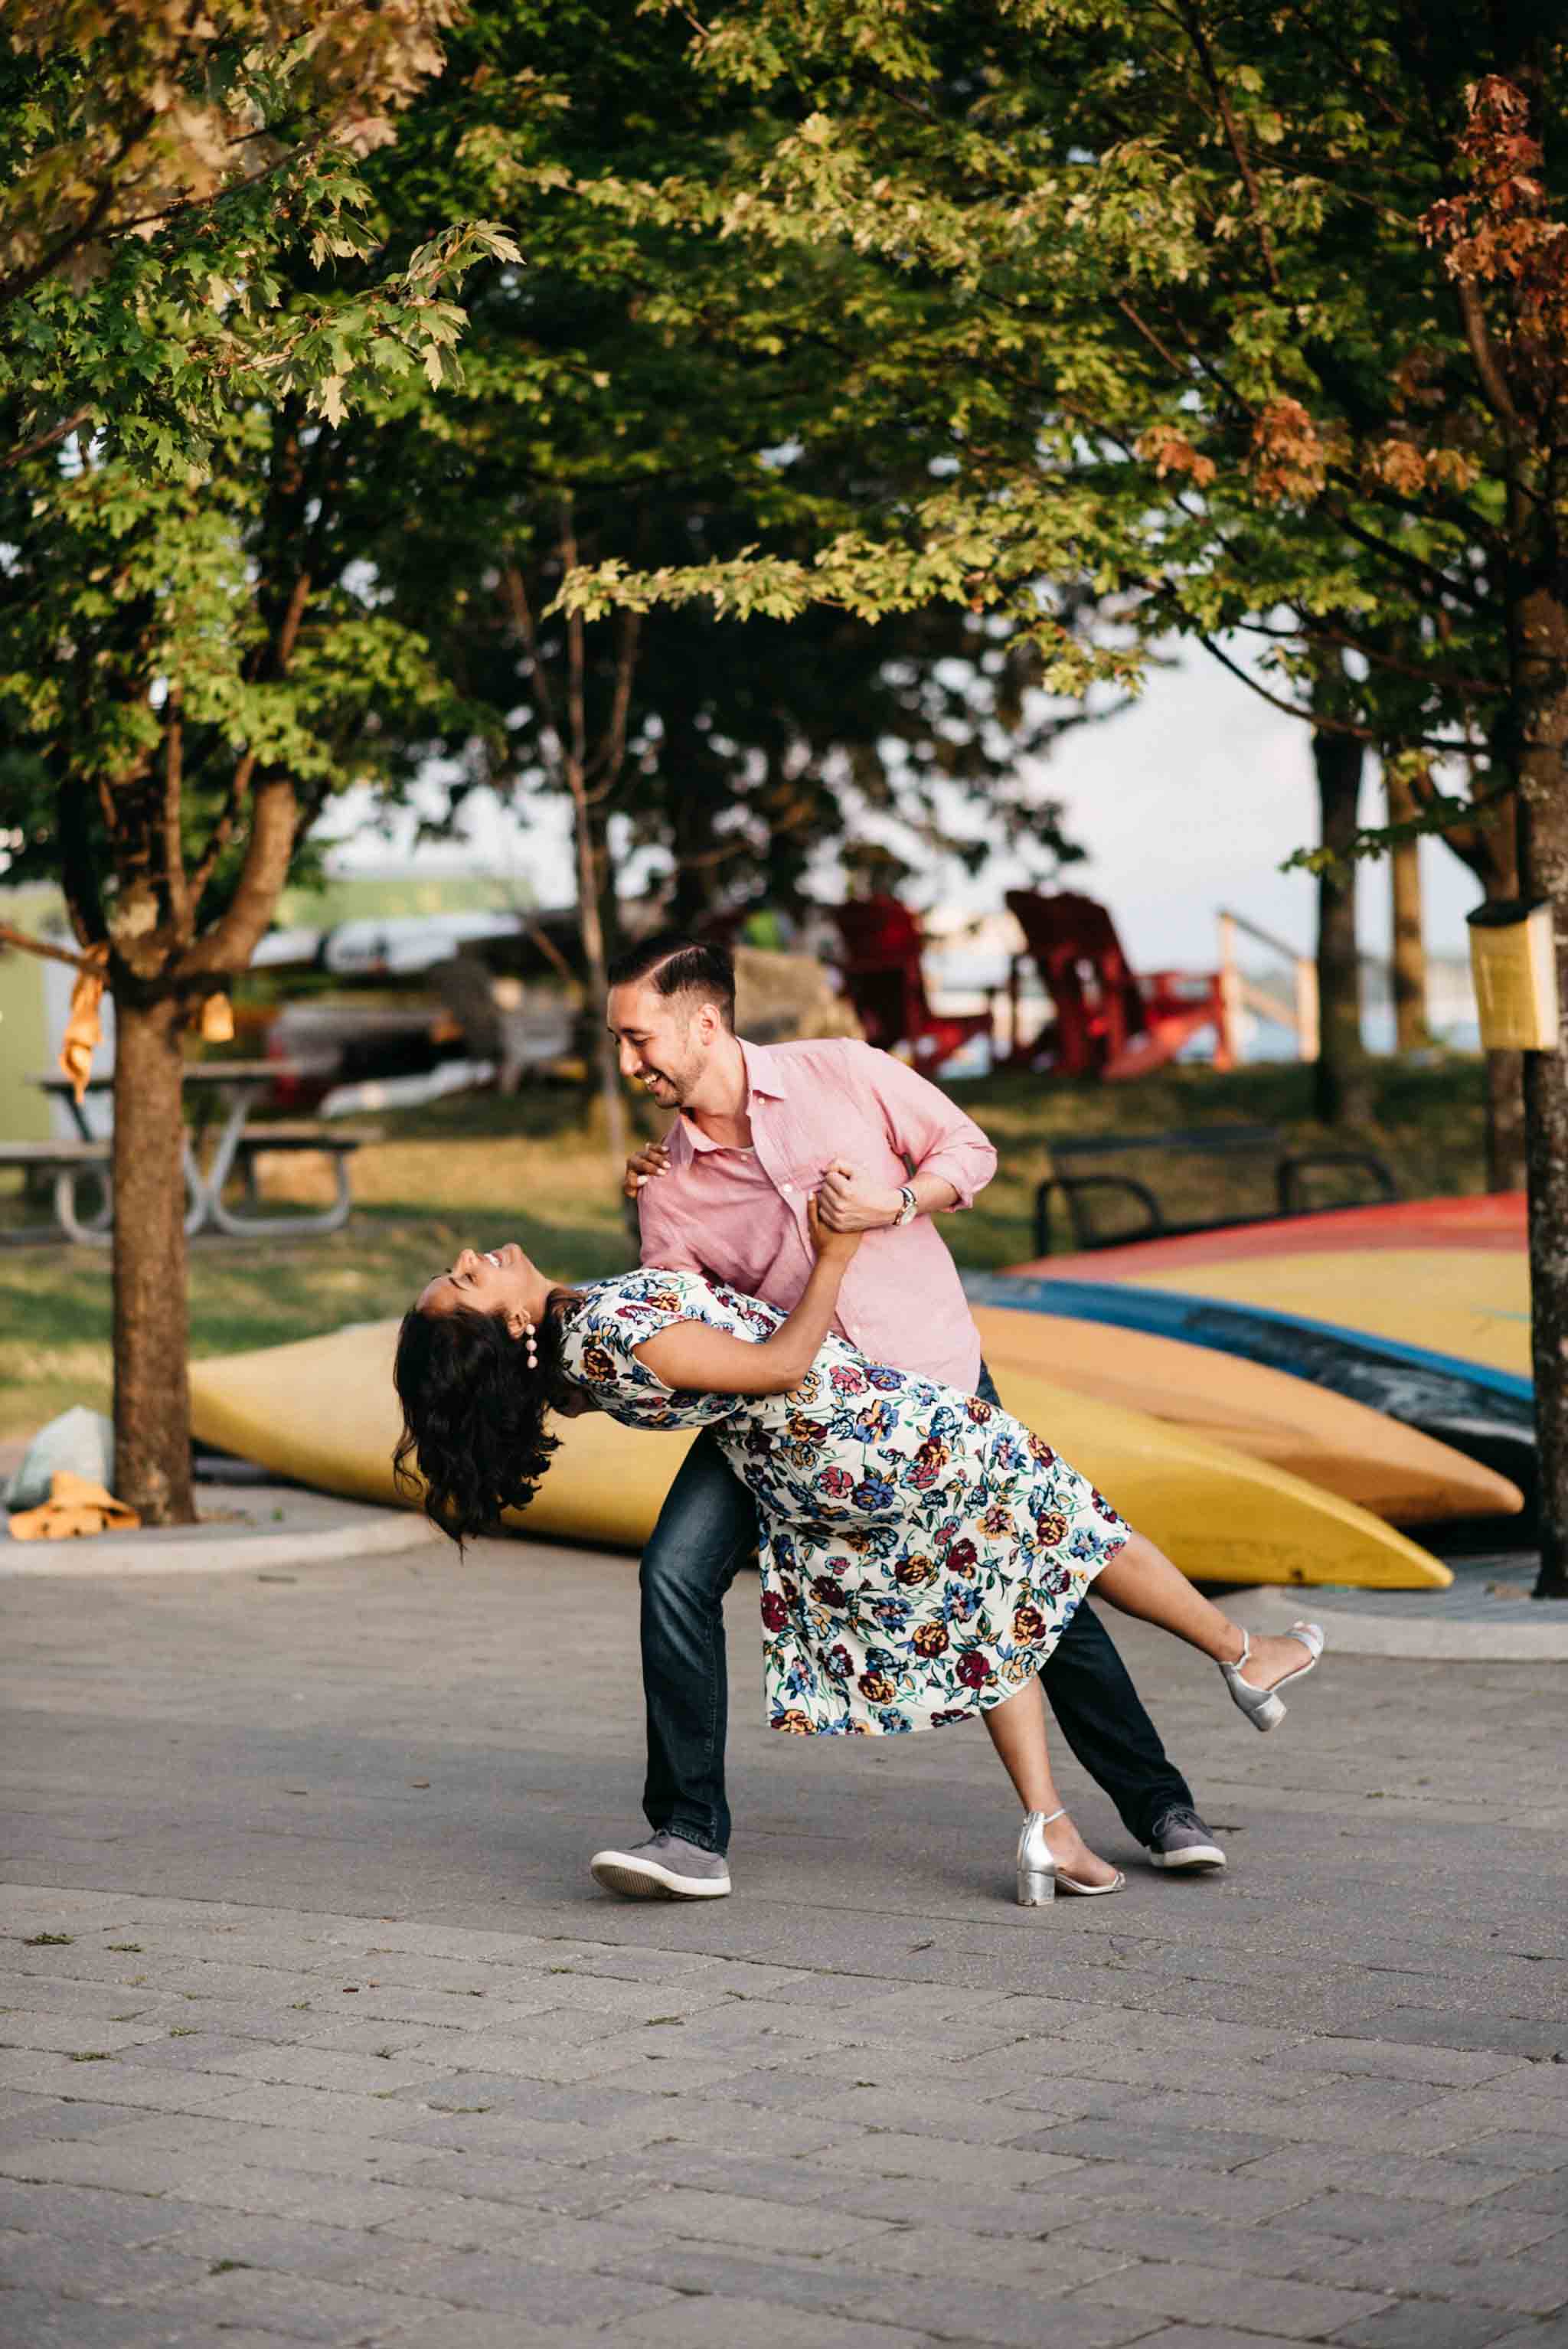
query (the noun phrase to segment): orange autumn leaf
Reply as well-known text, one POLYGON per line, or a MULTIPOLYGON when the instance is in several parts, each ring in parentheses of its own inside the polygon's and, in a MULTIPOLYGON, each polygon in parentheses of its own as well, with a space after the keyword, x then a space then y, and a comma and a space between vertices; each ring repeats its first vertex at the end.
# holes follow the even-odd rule
POLYGON ((1144 432, 1135 445, 1135 453, 1146 461, 1152 461, 1160 478, 1174 472, 1189 475, 1199 488, 1213 481, 1217 470, 1213 460, 1200 452, 1179 432, 1170 426, 1157 426, 1144 432))

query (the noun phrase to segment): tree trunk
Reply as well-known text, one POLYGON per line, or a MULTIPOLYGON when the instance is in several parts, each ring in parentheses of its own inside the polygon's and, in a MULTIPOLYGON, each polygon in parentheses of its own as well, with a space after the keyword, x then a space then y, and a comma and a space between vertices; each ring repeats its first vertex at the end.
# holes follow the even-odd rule
POLYGON ((593 813, 574 761, 568 761, 568 778, 573 800, 573 832, 579 904, 579 924, 587 976, 588 1014, 593 1025, 599 1090, 604 1111, 607 1150, 619 1175, 628 1152, 628 1129, 615 1044, 605 1020, 608 958, 600 891, 607 868, 607 850, 602 854, 594 835, 593 813))
MULTIPOLYGON (((1524 1054, 1524 1099, 1535 1407, 1540 1464, 1542 1558, 1536 1597, 1568 1599, 1568 1031, 1561 1029, 1556 1049, 1524 1054)), ((1568 605, 1548 586, 1522 598, 1520 618, 1520 679, 1526 719, 1521 768, 1520 880, 1525 899, 1547 901, 1553 912, 1560 1004, 1568 1007, 1568 605)))
POLYGON ((1520 1051, 1494 1050, 1485 1054, 1485 1082, 1487 1187, 1492 1194, 1517 1191, 1526 1188, 1526 1123, 1523 1082, 1524 1057, 1520 1051))
POLYGON ((1371 1072, 1361 1034, 1361 985, 1356 920, 1357 867, 1349 854, 1356 837, 1364 749, 1358 739, 1315 730, 1311 740, 1320 802, 1320 842, 1337 860, 1318 875, 1317 966, 1320 1013, 1320 1050, 1314 1074, 1314 1114, 1326 1124, 1363 1124, 1370 1122, 1372 1102, 1371 1072))
POLYGON ((113 1317, 116 1443, 115 1492, 151 1526, 192 1521, 187 1371, 188 1312, 181 1084, 183 1009, 177 999, 137 1000, 129 990, 115 997, 113 1317))
MULTIPOLYGON (((1427 1015, 1427 973, 1422 928, 1422 898, 1418 843, 1413 839, 1395 847, 1390 854, 1392 911, 1391 976, 1397 1050, 1406 1052, 1420 1049, 1431 1041, 1427 1015)), ((1416 813, 1414 798, 1407 783, 1391 774, 1386 777, 1387 814, 1390 824, 1408 820, 1416 813)))

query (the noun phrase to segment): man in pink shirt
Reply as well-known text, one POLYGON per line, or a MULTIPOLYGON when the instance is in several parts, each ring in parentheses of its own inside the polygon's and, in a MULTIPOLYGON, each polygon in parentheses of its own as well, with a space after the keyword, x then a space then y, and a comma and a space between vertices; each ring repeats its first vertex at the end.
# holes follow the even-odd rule
MULTIPOLYGON (((724 950, 668 935, 633 950, 613 968, 608 1015, 624 1071, 678 1114, 664 1143, 638 1157, 642 1262, 702 1271, 789 1312, 799 1300, 813 1264, 805 1203, 816 1192, 829 1226, 866 1235, 843 1282, 836 1327, 871 1360, 996 1400, 955 1267, 932 1217, 969 1206, 996 1168, 994 1145, 944 1093, 887 1054, 847 1039, 757 1047, 735 1036, 733 965, 724 950)), ((649 1758, 644 1802, 652 1840, 595 1855, 593 1873, 613 1889, 655 1898, 716 1898, 730 1891, 724 1769, 727 1699, 722 1598, 757 1541, 754 1502, 707 1432, 688 1451, 641 1562, 642 1637, 649 1758)), ((1106 1631, 1086 1603, 1073 1616, 1041 1680, 1070 1746, 1161 1868, 1212 1868, 1225 1864, 1184 1780, 1171 1764, 1106 1631)))

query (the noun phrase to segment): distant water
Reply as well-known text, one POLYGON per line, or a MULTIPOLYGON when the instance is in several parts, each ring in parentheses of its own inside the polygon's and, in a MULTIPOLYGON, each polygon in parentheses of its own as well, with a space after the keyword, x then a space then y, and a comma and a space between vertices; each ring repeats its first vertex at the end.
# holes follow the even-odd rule
MULTIPOLYGON (((1294 1032, 1249 1012, 1243 1015, 1236 1045, 1242 1063, 1278 1061, 1296 1057, 1294 1032)), ((1395 1051, 1396 1023, 1391 1005, 1371 1006, 1363 1015, 1361 1033, 1367 1051, 1383 1057, 1395 1051)), ((980 1036, 945 1064, 944 1074, 957 1077, 974 1077, 988 1073, 994 1063, 989 1040, 980 1036)), ((1455 1051, 1474 1052, 1480 1050, 1479 1027, 1474 1019, 1433 1026, 1434 1042, 1455 1051)), ((934 1004, 954 1012, 985 1009, 985 996, 955 986, 932 989, 934 1004)), ((1202 1035, 1177 1057, 1182 1064, 1200 1064, 1209 1059, 1212 1039, 1202 1035)), ((1025 997, 1026 1021, 1043 1008, 1042 999, 1025 997)))

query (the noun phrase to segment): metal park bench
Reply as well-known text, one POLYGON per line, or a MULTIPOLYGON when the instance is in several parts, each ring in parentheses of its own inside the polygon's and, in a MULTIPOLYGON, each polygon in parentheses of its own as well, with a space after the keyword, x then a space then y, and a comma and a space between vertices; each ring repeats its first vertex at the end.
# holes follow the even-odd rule
POLYGON ((1377 1154, 1360 1149, 1286 1150, 1279 1130, 1267 1125, 1218 1124, 1158 1133, 1047 1136, 1055 1169, 1037 1188, 1034 1204, 1034 1247, 1037 1257, 1055 1253, 1054 1210, 1058 1200, 1066 1216, 1068 1243, 1077 1252, 1136 1244, 1141 1240, 1238 1226, 1273 1216, 1288 1217, 1334 1206, 1397 1200, 1400 1194, 1391 1170, 1377 1154), (1124 1172, 1064 1173, 1061 1162, 1144 1152, 1189 1154, 1201 1160, 1222 1154, 1272 1161, 1272 1203, 1247 1214, 1174 1220, 1149 1182, 1124 1172), (1362 1174, 1369 1186, 1352 1197, 1314 1197, 1312 1178, 1331 1170, 1362 1174), (1142 1221, 1106 1229, 1095 1207, 1113 1204, 1140 1210, 1142 1221))

